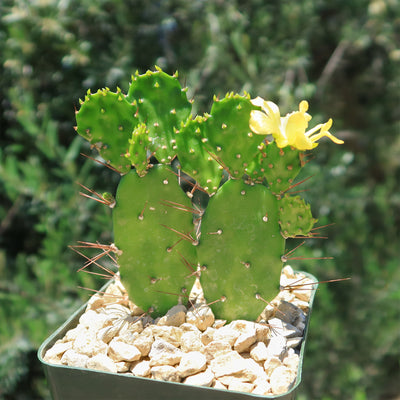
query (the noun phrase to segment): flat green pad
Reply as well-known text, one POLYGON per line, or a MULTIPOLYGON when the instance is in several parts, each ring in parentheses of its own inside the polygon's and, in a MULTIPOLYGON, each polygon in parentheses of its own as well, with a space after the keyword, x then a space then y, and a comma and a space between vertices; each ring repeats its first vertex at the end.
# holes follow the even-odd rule
POLYGON ((115 94, 108 89, 98 90, 95 94, 88 93, 85 97, 85 101, 81 103, 81 107, 79 111, 76 115, 77 127, 77 132, 94 146, 105 161, 121 173, 127 173, 131 168, 131 163, 124 154, 128 153, 129 141, 132 135, 132 131, 139 121, 136 115, 137 107, 126 100, 126 98, 119 89, 115 94))
POLYGON ((174 157, 176 153, 175 136, 176 131, 185 120, 189 117, 192 107, 186 95, 186 90, 181 87, 176 75, 171 76, 159 70, 153 72, 149 71, 142 75, 136 74, 133 78, 127 96, 127 101, 137 104, 138 108, 138 115, 140 122, 146 124, 151 145, 150 149, 160 163, 169 163, 174 157))
POLYGON ((282 235, 286 238, 302 237, 308 236, 317 220, 313 218, 310 207, 300 196, 295 196, 285 195, 280 201, 279 207, 280 211, 279 223, 282 231, 282 235))
POLYGON ((184 288, 190 291, 194 281, 194 277, 187 277, 192 273, 182 260, 182 256, 190 263, 195 263, 196 257, 196 247, 171 229, 190 235, 193 229, 192 214, 166 205, 167 200, 186 207, 191 208, 190 199, 186 196, 179 186, 175 175, 170 170, 168 166, 156 165, 148 172, 145 178, 140 178, 134 170, 122 177, 117 191, 116 200, 117 204, 113 212, 114 238, 116 246, 123 252, 118 258, 122 280, 132 301, 146 311, 151 307, 155 310, 153 315, 165 314, 168 309, 177 304, 178 298, 184 288))
POLYGON ((278 200, 262 185, 248 185, 241 180, 230 180, 224 184, 215 196, 211 198, 202 222, 202 232, 199 245, 197 250, 200 264, 203 268, 201 275, 201 282, 208 302, 213 302, 225 296, 227 300, 217 302, 211 306, 217 317, 230 320, 235 319, 255 320, 266 305, 263 301, 256 298, 256 293, 269 302, 278 294, 280 273, 282 266, 281 257, 284 250, 285 242, 280 233, 278 221, 278 200))

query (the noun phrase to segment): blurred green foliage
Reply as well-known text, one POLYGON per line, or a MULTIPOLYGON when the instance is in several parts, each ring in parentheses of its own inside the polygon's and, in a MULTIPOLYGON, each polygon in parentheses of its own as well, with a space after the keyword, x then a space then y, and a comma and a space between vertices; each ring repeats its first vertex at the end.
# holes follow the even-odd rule
POLYGON ((400 11, 397 0, 285 0, 280 2, 259 0, 169 0, 148 2, 143 0, 2 0, 0 7, 0 399, 44 399, 50 396, 34 353, 41 342, 88 294, 76 286, 99 287, 100 282, 91 275, 75 273, 83 261, 67 247, 79 240, 112 242, 110 213, 98 204, 79 197, 77 181, 94 189, 111 191, 116 187, 115 175, 81 156, 92 152, 74 133, 74 108, 87 89, 122 86, 137 68, 141 73, 157 64, 169 73, 179 70, 182 82, 190 87, 189 96, 196 96, 199 112, 205 111, 214 93, 222 96, 228 91, 246 91, 276 101, 285 112, 296 108, 299 100, 307 99, 316 123, 332 117, 334 121, 333 133, 347 142, 342 146, 320 145, 308 169, 313 178, 304 184, 320 225, 335 223, 322 231, 330 240, 310 240, 296 252, 296 256, 309 257, 334 256, 334 260, 294 260, 292 266, 312 272, 321 280, 350 277, 350 282, 321 285, 313 314, 299 399, 392 399, 399 393, 400 353, 400 248, 399 243, 400 211, 400 11))

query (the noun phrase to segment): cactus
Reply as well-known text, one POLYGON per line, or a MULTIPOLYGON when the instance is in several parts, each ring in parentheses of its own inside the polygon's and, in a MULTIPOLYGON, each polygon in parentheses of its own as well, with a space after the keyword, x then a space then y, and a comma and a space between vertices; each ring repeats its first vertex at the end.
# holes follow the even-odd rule
POLYGON ((176 74, 171 76, 158 69, 141 75, 135 74, 126 96, 118 88, 116 94, 107 89, 86 95, 77 114, 77 132, 91 143, 110 166, 122 175, 117 191, 113 213, 114 238, 121 278, 132 300, 146 311, 160 316, 186 294, 198 275, 206 297, 218 318, 255 320, 264 307, 277 294, 287 238, 312 236, 311 231, 315 223, 308 204, 299 196, 290 195, 289 191, 304 164, 302 154, 318 145, 317 140, 326 135, 336 143, 343 143, 328 132, 331 120, 306 132, 310 116, 306 112, 309 104, 301 101, 299 110, 281 118, 277 105, 258 98, 251 100, 249 95, 227 94, 222 100, 215 98, 210 112, 200 116, 191 116, 191 103, 179 83, 176 74))

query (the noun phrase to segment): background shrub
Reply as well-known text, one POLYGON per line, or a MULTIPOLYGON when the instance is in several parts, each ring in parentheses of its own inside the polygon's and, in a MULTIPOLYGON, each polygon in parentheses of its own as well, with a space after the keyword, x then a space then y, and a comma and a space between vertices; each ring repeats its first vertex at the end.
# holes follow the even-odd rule
POLYGON ((83 261, 67 247, 79 240, 112 242, 110 213, 98 204, 79 197, 76 181, 99 190, 113 191, 116 185, 116 175, 81 156, 81 152, 90 154, 90 149, 74 132, 74 108, 87 89, 95 90, 105 86, 126 90, 130 75, 138 69, 141 73, 157 64, 169 73, 179 70, 181 81, 190 87, 189 96, 196 96, 197 112, 207 112, 213 93, 223 95, 228 91, 245 91, 275 100, 286 113, 295 108, 300 100, 308 99, 316 123, 333 117, 333 133, 347 141, 343 147, 321 144, 307 174, 315 176, 304 185, 320 224, 336 224, 325 229, 330 239, 309 241, 295 255, 302 257, 335 256, 334 260, 294 260, 292 266, 312 272, 322 280, 351 276, 348 283, 321 285, 313 315, 299 399, 392 399, 399 392, 400 292, 399 246, 400 206, 399 184, 400 178, 399 94, 400 90, 400 11, 396 0, 286 0, 281 2, 257 0, 169 0, 149 2, 145 0, 3 0, 0 4, 0 125, 0 399, 49 399, 48 390, 35 354, 39 344, 89 295, 76 286, 98 288, 101 283, 91 275, 75 273, 83 261))

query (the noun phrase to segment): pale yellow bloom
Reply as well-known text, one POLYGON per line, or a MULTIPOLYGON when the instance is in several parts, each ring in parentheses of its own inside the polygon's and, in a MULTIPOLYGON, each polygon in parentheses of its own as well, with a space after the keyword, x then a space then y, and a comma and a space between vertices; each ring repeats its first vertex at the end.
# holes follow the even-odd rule
POLYGON ((299 103, 299 111, 295 111, 286 115, 285 117, 281 117, 279 109, 277 105, 270 101, 266 101, 260 97, 258 97, 252 100, 252 104, 261 107, 262 111, 254 110, 251 112, 249 125, 251 130, 255 133, 265 135, 272 134, 278 147, 282 148, 290 145, 302 151, 312 149, 318 146, 317 141, 325 136, 329 138, 336 144, 341 144, 344 142, 332 135, 329 130, 332 125, 332 118, 323 124, 319 124, 313 128, 307 131, 308 123, 312 117, 307 113, 308 107, 308 102, 304 100, 299 103))

